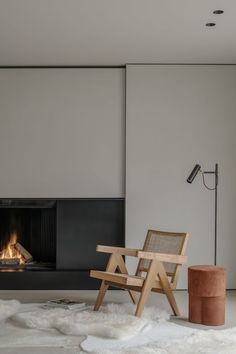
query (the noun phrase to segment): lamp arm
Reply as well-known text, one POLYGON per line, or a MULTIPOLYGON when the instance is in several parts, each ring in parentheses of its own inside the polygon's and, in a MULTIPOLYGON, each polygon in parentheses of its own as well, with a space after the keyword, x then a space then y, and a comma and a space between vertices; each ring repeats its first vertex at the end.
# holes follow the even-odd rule
POLYGON ((200 171, 202 172, 203 184, 205 187, 206 188, 209 190, 216 190, 216 189, 218 185, 218 164, 216 164, 215 167, 215 171, 200 171), (215 176, 215 186, 212 188, 206 185, 205 179, 204 176, 206 174, 214 174, 215 176))

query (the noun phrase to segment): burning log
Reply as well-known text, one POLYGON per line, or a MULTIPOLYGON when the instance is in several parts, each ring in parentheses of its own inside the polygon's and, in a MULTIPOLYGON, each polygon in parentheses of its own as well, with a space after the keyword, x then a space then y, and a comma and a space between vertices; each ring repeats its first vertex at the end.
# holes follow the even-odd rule
POLYGON ((32 256, 21 244, 17 242, 17 235, 16 233, 12 233, 10 237, 9 241, 6 245, 0 252, 0 265, 22 265, 26 263, 28 263, 33 260, 32 256))
POLYGON ((20 253, 23 257, 25 261, 25 263, 28 263, 32 261, 33 260, 33 256, 19 243, 16 243, 15 247, 20 253))

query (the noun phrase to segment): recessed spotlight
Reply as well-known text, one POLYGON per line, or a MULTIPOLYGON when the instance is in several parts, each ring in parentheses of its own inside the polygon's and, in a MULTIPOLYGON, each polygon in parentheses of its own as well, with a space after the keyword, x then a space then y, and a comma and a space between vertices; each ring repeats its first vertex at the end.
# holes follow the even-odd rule
POLYGON ((210 22, 205 24, 207 25, 205 26, 209 27, 213 27, 217 24, 216 23, 210 22))
POLYGON ((222 10, 215 10, 214 9, 213 14, 222 14, 225 12, 222 10))

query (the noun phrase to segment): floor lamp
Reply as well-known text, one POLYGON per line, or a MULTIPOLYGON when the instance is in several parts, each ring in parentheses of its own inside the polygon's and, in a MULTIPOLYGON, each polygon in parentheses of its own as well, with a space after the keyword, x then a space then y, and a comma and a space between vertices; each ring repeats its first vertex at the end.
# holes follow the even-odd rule
POLYGON ((213 171, 203 171, 201 170, 201 166, 198 164, 196 164, 189 176, 187 180, 188 183, 192 183, 199 171, 200 173, 201 171, 203 181, 203 185, 209 190, 215 191, 215 240, 214 259, 214 265, 216 265, 217 257, 217 200, 218 176, 218 164, 215 164, 215 170, 213 171), (205 175, 207 174, 214 174, 215 178, 215 184, 213 188, 209 187, 205 182, 205 175))

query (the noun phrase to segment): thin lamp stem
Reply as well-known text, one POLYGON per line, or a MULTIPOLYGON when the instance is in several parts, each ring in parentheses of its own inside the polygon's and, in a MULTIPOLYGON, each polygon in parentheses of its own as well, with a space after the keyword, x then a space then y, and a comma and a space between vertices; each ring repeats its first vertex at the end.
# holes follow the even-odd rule
POLYGON ((218 187, 218 164, 216 164, 215 167, 215 242, 214 259, 214 265, 218 264, 217 263, 217 240, 218 242, 217 237, 217 221, 218 203, 218 195, 217 191, 218 187))

